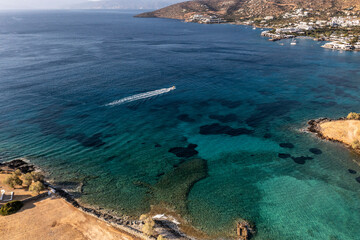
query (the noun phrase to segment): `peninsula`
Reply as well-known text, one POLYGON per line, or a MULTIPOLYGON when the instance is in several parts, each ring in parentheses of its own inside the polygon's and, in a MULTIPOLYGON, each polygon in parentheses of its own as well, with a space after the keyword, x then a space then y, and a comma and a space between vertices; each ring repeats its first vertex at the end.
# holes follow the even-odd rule
POLYGON ((360 113, 349 113, 347 117, 336 120, 332 120, 327 118, 323 118, 315 120, 311 120, 308 122, 309 126, 308 129, 309 131, 317 134, 321 138, 326 139, 332 141, 339 142, 343 144, 351 149, 360 153, 360 113))
POLYGON ((205 24, 217 24, 226 23, 244 25, 250 25, 260 28, 270 28, 271 30, 262 31, 261 35, 268 37, 273 41, 289 38, 295 38, 301 36, 311 37, 318 41, 330 41, 322 47, 337 50, 360 51, 360 19, 359 15, 360 11, 360 0, 336 0, 330 1, 322 0, 318 1, 314 0, 278 0, 274 1, 258 0, 194 0, 175 4, 152 12, 142 13, 135 17, 150 17, 178 19, 187 22, 193 22, 205 24))

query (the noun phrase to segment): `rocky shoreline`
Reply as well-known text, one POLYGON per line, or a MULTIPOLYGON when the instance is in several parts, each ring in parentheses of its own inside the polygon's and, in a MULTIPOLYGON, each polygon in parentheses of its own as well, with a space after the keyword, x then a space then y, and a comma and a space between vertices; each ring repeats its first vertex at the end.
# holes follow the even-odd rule
POLYGON ((355 149, 349 144, 343 141, 324 135, 324 134, 320 126, 320 125, 328 122, 345 121, 351 121, 351 119, 343 118, 336 119, 324 118, 320 118, 318 119, 310 120, 306 123, 310 126, 307 127, 307 131, 313 133, 318 137, 325 140, 337 143, 339 143, 351 150, 356 151, 354 152, 360 153, 360 151, 359 149, 355 149))
MULTIPOLYGON (((144 222, 140 220, 133 220, 126 216, 122 216, 120 217, 108 211, 98 209, 94 207, 85 206, 80 201, 76 200, 74 196, 65 190, 56 186, 53 186, 51 183, 44 181, 44 185, 50 188, 55 190, 57 195, 65 200, 73 206, 78 209, 85 213, 95 217, 113 226, 114 227, 133 235, 141 239, 145 239, 150 240, 157 239, 154 237, 147 236, 140 230, 144 222)), ((166 235, 168 239, 180 239, 189 240, 193 238, 187 236, 179 230, 176 224, 172 224, 167 220, 161 220, 157 219, 155 222, 156 224, 156 228, 161 228, 162 234, 166 235)), ((6 162, 0 163, 0 167, 3 168, 4 167, 10 170, 14 170, 18 169, 24 174, 34 171, 41 171, 40 168, 32 164, 27 160, 23 158, 17 159, 6 162)))
MULTIPOLYGON (((317 136, 322 139, 329 140, 331 141, 332 140, 328 138, 323 135, 322 133, 319 125, 322 123, 332 121, 334 120, 327 118, 321 118, 317 119, 310 120, 306 123, 309 125, 307 128, 308 131, 315 134, 317 136)), ((340 118, 339 120, 341 120, 340 118)))

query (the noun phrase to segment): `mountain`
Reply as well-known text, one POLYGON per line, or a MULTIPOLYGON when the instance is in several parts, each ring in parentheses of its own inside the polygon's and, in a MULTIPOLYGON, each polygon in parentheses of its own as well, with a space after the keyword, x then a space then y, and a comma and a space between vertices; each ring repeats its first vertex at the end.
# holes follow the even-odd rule
POLYGON ((278 16, 297 9, 309 9, 310 11, 329 12, 335 12, 346 9, 360 10, 360 0, 195 0, 175 4, 152 12, 149 12, 138 15, 137 17, 157 17, 161 18, 186 19, 191 15, 198 14, 214 14, 230 20, 270 16, 278 16))
POLYGON ((182 1, 180 0, 151 0, 153 1, 145 0, 130 0, 132 1, 126 0, 91 0, 93 1, 89 1, 74 5, 71 6, 71 8, 80 9, 157 9, 182 1))

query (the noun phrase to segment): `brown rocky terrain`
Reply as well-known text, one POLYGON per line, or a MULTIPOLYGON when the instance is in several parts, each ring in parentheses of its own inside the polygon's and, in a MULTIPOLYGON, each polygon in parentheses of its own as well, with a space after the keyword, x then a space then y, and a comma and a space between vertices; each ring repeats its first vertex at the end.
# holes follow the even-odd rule
POLYGON ((193 1, 189 1, 176 4, 151 12, 144 13, 136 16, 139 17, 152 17, 178 19, 183 20, 194 14, 215 14, 228 20, 232 20, 243 19, 253 17, 278 16, 290 11, 301 8, 310 9, 313 11, 330 12, 335 13, 339 11, 347 9, 360 10, 360 0, 195 0, 193 1))

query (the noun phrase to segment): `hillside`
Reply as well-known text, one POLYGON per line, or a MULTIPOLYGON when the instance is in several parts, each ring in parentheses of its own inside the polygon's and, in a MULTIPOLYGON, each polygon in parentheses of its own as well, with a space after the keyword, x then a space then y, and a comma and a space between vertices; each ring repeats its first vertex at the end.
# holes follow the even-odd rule
POLYGON ((157 9, 179 2, 181 2, 181 0, 154 0, 150 1, 146 0, 130 0, 132 1, 124 0, 106 0, 88 1, 84 0, 84 2, 82 3, 74 4, 70 6, 70 8, 77 9, 157 9))
POLYGON ((360 10, 360 0, 196 0, 192 1, 189 1, 176 4, 151 12, 144 13, 137 16, 138 17, 153 17, 179 19, 184 20, 195 14, 214 14, 229 20, 233 20, 269 16, 279 16, 297 9, 308 9, 311 11, 315 11, 335 13, 342 10, 349 9, 356 11, 360 10))

